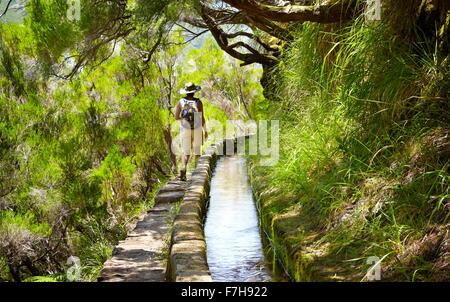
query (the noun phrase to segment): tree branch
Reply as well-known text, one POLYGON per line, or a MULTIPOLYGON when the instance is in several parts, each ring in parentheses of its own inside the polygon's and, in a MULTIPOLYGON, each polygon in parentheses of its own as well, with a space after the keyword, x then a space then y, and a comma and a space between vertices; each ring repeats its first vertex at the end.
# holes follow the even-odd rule
POLYGON ((356 0, 342 0, 334 3, 326 2, 325 4, 317 5, 298 5, 276 6, 268 5, 255 0, 221 0, 233 7, 243 11, 248 15, 254 17, 263 17, 269 20, 280 22, 303 22, 307 21, 321 23, 331 23, 349 20, 355 13, 356 5, 356 0))
MULTIPOLYGON (((88 36, 85 40, 86 47, 77 55, 70 56, 78 58, 75 65, 67 75, 62 75, 55 73, 51 75, 64 79, 70 79, 82 68, 86 66, 89 62, 97 59, 98 52, 101 47, 119 39, 127 36, 137 28, 131 26, 131 25, 127 20, 131 17, 128 15, 122 15, 110 20, 94 32, 88 34, 88 36)), ((67 57, 63 62, 63 65, 67 61, 67 57)), ((102 59, 104 61, 110 56, 102 59)))
POLYGON ((254 25, 253 26, 262 31, 267 33, 272 36, 284 41, 293 40, 294 37, 292 35, 288 30, 271 21, 264 18, 260 16, 250 16, 248 15, 245 17, 249 20, 248 25, 250 26, 254 25))
POLYGON ((154 54, 161 43, 163 39, 163 31, 160 31, 158 37, 157 41, 155 43, 148 53, 146 57, 143 61, 146 64, 150 61, 153 55, 154 54))
MULTIPOLYGON (((293 37, 287 29, 261 16, 249 15, 242 11, 237 11, 228 9, 223 9, 219 10, 203 5, 206 14, 215 21, 216 25, 240 25, 238 24, 246 25, 254 29, 258 29, 272 36, 285 41, 294 39, 293 37)), ((195 27, 202 28, 208 28, 207 24, 201 19, 190 16, 184 15, 180 17, 179 21, 183 22, 195 27)))
POLYGON ((9 0, 6 6, 4 11, 0 16, 0 18, 4 16, 7 12, 9 8, 10 4, 11 6, 12 0, 9 0))
POLYGON ((264 42, 257 36, 251 33, 247 32, 240 31, 232 34, 224 34, 228 37, 226 38, 235 38, 239 36, 245 36, 256 41, 260 45, 267 51, 276 51, 279 49, 273 48, 271 46, 264 42))
MULTIPOLYGON (((246 65, 254 63, 259 63, 265 65, 274 65, 279 61, 274 57, 269 55, 265 55, 258 52, 253 48, 247 44, 241 41, 230 45, 228 40, 230 36, 230 34, 226 34, 218 25, 213 18, 208 15, 203 7, 201 11, 202 17, 205 23, 218 44, 220 48, 233 57, 244 62, 245 66, 246 65), (239 46, 247 49, 252 53, 242 53, 234 49, 239 46)), ((231 37, 234 35, 231 33, 231 37)))

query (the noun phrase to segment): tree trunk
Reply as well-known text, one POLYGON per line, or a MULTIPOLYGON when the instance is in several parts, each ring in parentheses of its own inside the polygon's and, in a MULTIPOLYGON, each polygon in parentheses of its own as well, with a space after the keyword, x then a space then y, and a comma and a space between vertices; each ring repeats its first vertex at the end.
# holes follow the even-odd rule
POLYGON ((176 174, 177 172, 177 162, 175 153, 173 152, 172 145, 172 139, 170 123, 163 131, 166 144, 169 152, 169 156, 171 164, 171 167, 172 173, 176 174))
POLYGON ((8 264, 9 270, 9 271, 14 282, 21 282, 21 280, 19 268, 11 264, 8 264))
POLYGON ((263 64, 263 74, 260 80, 261 85, 263 88, 263 94, 266 99, 276 102, 281 100, 277 92, 277 83, 276 78, 275 78, 277 74, 276 71, 275 66, 264 66, 263 64))

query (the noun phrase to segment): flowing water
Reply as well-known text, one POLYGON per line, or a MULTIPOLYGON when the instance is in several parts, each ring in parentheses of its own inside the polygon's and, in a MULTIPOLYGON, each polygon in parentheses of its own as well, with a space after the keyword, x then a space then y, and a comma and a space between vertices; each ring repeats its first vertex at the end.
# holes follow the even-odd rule
POLYGON ((266 268, 257 211, 248 179, 245 158, 237 156, 224 156, 219 159, 212 177, 209 204, 205 225, 205 233, 207 248, 207 258, 213 281, 254 282, 271 281, 270 272, 266 268))

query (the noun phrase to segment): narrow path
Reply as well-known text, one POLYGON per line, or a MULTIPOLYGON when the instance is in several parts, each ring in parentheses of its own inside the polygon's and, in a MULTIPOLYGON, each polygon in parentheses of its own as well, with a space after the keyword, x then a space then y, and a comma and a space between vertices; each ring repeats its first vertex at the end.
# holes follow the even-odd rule
POLYGON ((173 208, 173 203, 182 199, 184 195, 185 183, 177 180, 172 180, 165 186, 160 189, 155 199, 156 205, 150 210, 146 214, 142 215, 141 219, 136 225, 133 231, 129 233, 126 239, 120 242, 118 246, 114 249, 112 258, 105 262, 99 281, 104 282, 164 282, 166 279, 166 264, 167 260, 166 241, 169 229, 169 219, 172 215, 173 208))

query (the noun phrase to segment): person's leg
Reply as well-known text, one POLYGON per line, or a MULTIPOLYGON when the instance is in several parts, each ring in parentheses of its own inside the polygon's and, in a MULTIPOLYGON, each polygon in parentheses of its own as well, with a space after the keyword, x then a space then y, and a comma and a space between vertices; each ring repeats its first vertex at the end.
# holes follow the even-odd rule
POLYGON ((203 134, 201 126, 193 130, 194 133, 193 146, 193 147, 195 158, 195 166, 197 166, 198 160, 201 155, 202 138, 203 134))
POLYGON ((186 170, 188 162, 189 162, 190 156, 189 154, 183 154, 182 161, 182 170, 186 170))
POLYGON ((191 133, 190 129, 187 129, 183 127, 181 127, 181 131, 182 149, 183 153, 182 158, 182 166, 180 172, 180 177, 181 181, 186 179, 186 175, 187 165, 189 161, 191 152, 191 133))

